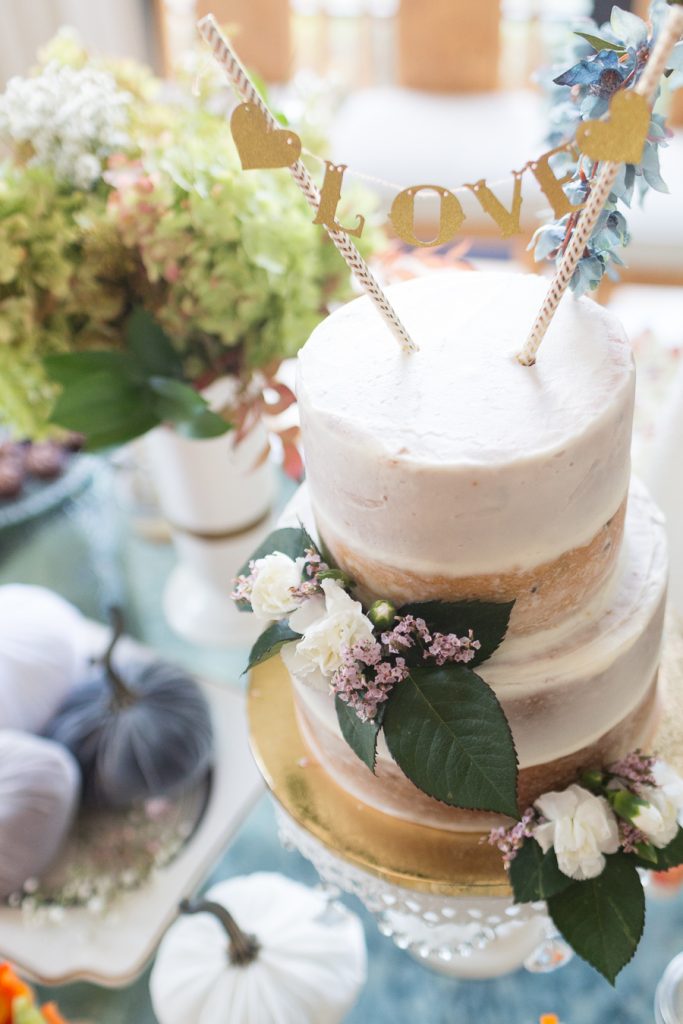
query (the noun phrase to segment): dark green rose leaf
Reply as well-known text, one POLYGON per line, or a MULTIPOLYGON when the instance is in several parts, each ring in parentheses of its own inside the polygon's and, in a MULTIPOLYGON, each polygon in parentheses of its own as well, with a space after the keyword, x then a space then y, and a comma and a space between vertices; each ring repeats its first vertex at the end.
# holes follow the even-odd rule
POLYGON ((535 839, 529 837, 510 864, 509 878, 513 889, 516 904, 544 900, 562 891, 572 884, 572 880, 559 869, 555 852, 552 846, 546 854, 535 839))
POLYGON ((341 732, 347 743, 365 765, 374 773, 376 760, 376 749, 378 736, 381 728, 381 719, 379 715, 375 720, 363 722, 352 708, 337 696, 335 700, 335 707, 341 732))
POLYGON ((597 878, 574 883, 548 899, 548 909, 553 922, 574 951, 613 984, 619 972, 633 957, 643 932, 645 916, 645 901, 643 889, 636 866, 632 859, 620 853, 606 857, 606 868, 597 878))
POLYGON ((664 871, 683 864, 683 829, 679 827, 677 834, 671 842, 663 849, 652 848, 655 857, 635 857, 638 866, 651 870, 664 871))
POLYGON ((473 630, 474 637, 481 645, 473 660, 467 664, 471 667, 475 667, 491 657, 506 635, 510 615, 515 602, 498 603, 474 601, 452 602, 431 601, 405 605, 398 610, 399 617, 410 614, 424 619, 431 630, 446 634, 455 633, 459 636, 466 636, 469 630, 473 630))
POLYGON ((470 809, 494 811, 515 817, 519 815, 516 796, 517 776, 517 757, 509 725, 493 691, 480 677, 463 664, 451 664, 440 668, 428 667, 412 669, 409 677, 394 687, 386 706, 384 732, 392 757, 407 777, 423 792, 449 805, 470 809))
POLYGON ((246 670, 247 671, 276 655, 286 643, 301 639, 301 635, 291 630, 286 622, 280 621, 269 626, 259 637, 251 649, 246 670))

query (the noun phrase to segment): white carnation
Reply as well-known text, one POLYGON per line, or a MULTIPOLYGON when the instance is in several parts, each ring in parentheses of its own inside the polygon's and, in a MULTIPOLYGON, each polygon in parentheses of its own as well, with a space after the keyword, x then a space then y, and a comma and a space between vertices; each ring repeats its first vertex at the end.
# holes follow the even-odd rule
POLYGON ((308 599, 289 619, 291 629, 302 634, 302 639, 286 648, 285 661, 293 675, 330 678, 341 665, 343 649, 373 638, 373 625, 363 613, 361 604, 351 598, 336 580, 326 578, 321 584, 324 596, 308 599))
POLYGON ((565 874, 577 880, 593 878, 601 874, 605 865, 604 854, 615 853, 619 847, 619 833, 617 820, 606 799, 595 795, 577 785, 573 785, 563 792, 552 792, 545 794, 536 801, 535 806, 548 822, 534 828, 533 835, 545 853, 554 846, 559 868, 565 874))
POLYGON ((255 561, 253 572, 254 579, 249 600, 254 613, 257 617, 264 619, 279 619, 293 611, 300 605, 300 599, 294 596, 292 592, 301 583, 304 559, 300 558, 295 561, 281 552, 276 552, 255 561))
POLYGON ((638 807, 636 814, 631 819, 633 825, 642 832, 653 846, 662 849, 668 845, 676 836, 678 829, 678 805, 663 790, 647 787, 643 787, 640 791, 641 798, 647 802, 638 807))

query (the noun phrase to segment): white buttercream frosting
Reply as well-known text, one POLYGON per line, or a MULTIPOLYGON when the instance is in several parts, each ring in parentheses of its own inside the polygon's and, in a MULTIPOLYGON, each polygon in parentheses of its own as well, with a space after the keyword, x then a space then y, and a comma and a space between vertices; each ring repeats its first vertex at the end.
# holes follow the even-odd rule
POLYGON ((565 295, 533 367, 521 366, 516 358, 547 288, 547 280, 530 275, 449 272, 432 274, 388 289, 391 300, 421 350, 410 355, 403 352, 366 297, 341 308, 319 326, 299 354, 298 393, 312 503, 321 533, 337 537, 359 554, 390 566, 426 574, 475 575, 533 567, 589 542, 618 509, 628 489, 634 374, 630 349, 618 320, 592 301, 565 295))
MULTIPOLYGON (((496 692, 513 731, 521 769, 542 764, 570 754, 594 742, 627 717, 644 700, 656 674, 659 661, 666 591, 667 557, 663 518, 642 484, 634 480, 630 493, 623 547, 614 577, 598 599, 579 609, 561 626, 527 636, 506 638, 497 652, 477 670, 496 692)), ((334 704, 324 680, 293 678, 299 699, 322 728, 340 737, 334 704)), ((283 525, 301 521, 313 532, 312 514, 305 486, 300 489, 283 516, 283 525)), ((379 760, 391 758, 381 736, 378 749, 379 760)))

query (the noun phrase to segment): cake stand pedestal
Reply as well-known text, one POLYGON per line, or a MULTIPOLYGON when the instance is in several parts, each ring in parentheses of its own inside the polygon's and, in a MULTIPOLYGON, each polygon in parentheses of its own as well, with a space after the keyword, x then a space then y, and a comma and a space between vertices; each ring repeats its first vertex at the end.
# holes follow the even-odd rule
MULTIPOLYGON (((260 666, 251 673, 248 706, 252 752, 275 799, 282 842, 310 860, 328 889, 356 895, 376 918, 381 933, 392 938, 397 945, 436 970, 460 978, 492 978, 523 967, 533 972, 554 970, 566 963, 573 954, 549 921, 544 902, 515 906, 498 850, 484 843, 481 833, 452 832, 414 824, 378 812, 338 787, 312 756, 299 731, 289 676, 279 657, 260 666)), ((660 672, 660 694, 663 708, 658 732, 647 745, 683 774, 683 635, 679 621, 669 620, 660 672)))
POLYGON ((532 971, 551 971, 563 965, 572 956, 569 947, 558 937, 542 903, 514 906, 498 850, 482 843, 481 833, 452 832, 417 825, 380 813, 339 788, 312 757, 298 729, 289 675, 278 657, 252 671, 248 700, 252 751, 275 800, 282 844, 298 851, 312 863, 330 893, 342 891, 357 896, 376 918, 380 932, 421 961, 444 974, 462 978, 485 978, 506 974, 523 966, 532 971))

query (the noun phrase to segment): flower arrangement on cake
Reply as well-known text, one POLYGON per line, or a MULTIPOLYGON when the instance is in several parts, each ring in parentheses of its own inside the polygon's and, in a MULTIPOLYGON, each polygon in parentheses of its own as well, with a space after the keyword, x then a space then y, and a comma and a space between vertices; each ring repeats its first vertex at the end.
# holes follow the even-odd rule
POLYGON ((455 603, 433 601, 396 607, 388 600, 375 600, 368 609, 352 597, 354 581, 321 554, 304 527, 279 529, 267 538, 237 577, 233 597, 239 607, 264 619, 278 620, 264 631, 251 650, 248 669, 279 653, 292 673, 306 679, 307 685, 334 694, 340 729, 348 744, 373 773, 375 769, 377 740, 381 729, 396 763, 418 787, 432 797, 457 806, 516 814, 517 759, 509 727, 496 697, 474 669, 489 658, 504 639, 513 602, 500 604, 475 601, 455 603), (438 753, 424 761, 419 751, 425 742, 438 753), (468 719, 478 722, 476 733, 471 730, 468 719))
POLYGON ((85 434, 91 449, 122 443, 166 421, 190 437, 215 436, 260 414, 274 388, 278 411, 294 398, 274 377, 281 360, 295 353, 331 301, 346 294, 349 279, 332 246, 311 223, 302 205, 291 202, 287 182, 275 173, 243 177, 220 110, 220 96, 204 89, 200 100, 180 85, 172 91, 146 69, 129 62, 92 58, 72 35, 61 34, 40 53, 40 65, 30 77, 12 80, 0 100, 0 132, 12 150, 0 174, 0 250, 3 254, 0 287, 0 403, 3 420, 21 436, 38 437, 55 424, 85 434), (225 374, 235 379, 234 397, 227 415, 215 415, 198 392, 225 374))

